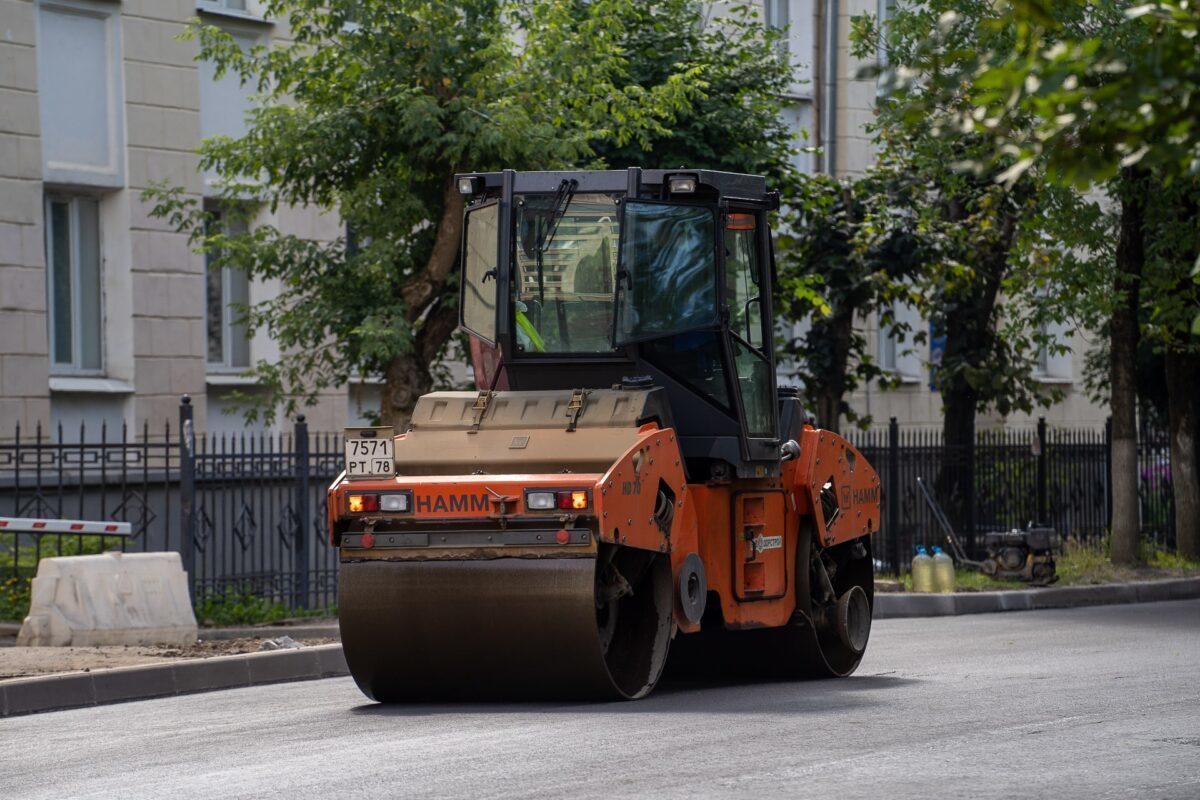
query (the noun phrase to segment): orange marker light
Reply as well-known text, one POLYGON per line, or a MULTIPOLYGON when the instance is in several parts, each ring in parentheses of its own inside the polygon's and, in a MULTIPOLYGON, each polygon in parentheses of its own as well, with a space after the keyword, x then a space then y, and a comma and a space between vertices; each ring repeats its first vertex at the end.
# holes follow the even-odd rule
POLYGON ((348 495, 349 509, 350 513, 376 512, 379 511, 379 495, 348 495))
POLYGON ((583 510, 587 509, 589 505, 587 490, 565 490, 556 492, 556 505, 559 510, 583 510))

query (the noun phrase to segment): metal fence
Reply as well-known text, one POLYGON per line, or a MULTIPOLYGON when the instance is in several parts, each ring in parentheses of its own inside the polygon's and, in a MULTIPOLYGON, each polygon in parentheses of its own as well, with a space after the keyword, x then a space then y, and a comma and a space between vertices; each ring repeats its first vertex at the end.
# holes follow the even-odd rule
MULTIPOLYGON (((341 435, 310 433, 302 416, 287 433, 195 436, 190 400, 183 398, 177 427, 87 431, 81 426, 76 444, 65 440, 63 429, 24 431, 17 427, 10 438, 0 438, 0 516, 130 521, 134 533, 127 539, 93 539, 72 535, 0 534, 0 574, 28 578, 42 556, 121 548, 134 551, 179 550, 199 599, 250 594, 301 607, 326 606, 336 600, 337 554, 326 542, 325 489, 342 468, 341 435)), ((886 427, 848 435, 880 473, 884 489, 884 517, 876 543, 876 555, 888 571, 906 568, 915 544, 936 544, 942 538, 916 484, 922 476, 955 520, 967 548, 977 552, 982 533, 1040 521, 1081 540, 1100 538, 1107 532, 1111 506, 1109 483, 1110 436, 1108 430, 1059 429, 1040 421, 1036 429, 979 432, 971 447, 945 447, 939 432, 901 428, 894 420, 886 427)), ((1168 440, 1164 432, 1145 429, 1139 442, 1142 533, 1169 547, 1174 545, 1168 440)))
POLYGON ((16 426, 10 438, 0 439, 0 516, 129 521, 133 532, 127 539, 14 533, 0 535, 0 575, 28 578, 41 557, 116 549, 131 551, 180 551, 196 600, 252 595, 276 600, 298 608, 327 606, 336 600, 337 552, 326 544, 325 489, 341 469, 341 435, 309 432, 304 417, 299 417, 290 432, 231 435, 195 435, 191 402, 185 397, 179 408, 179 425, 114 432, 104 425, 91 432, 82 426, 66 440, 63 429, 23 431, 16 426))
MULTIPOLYGON (((1077 429, 1050 427, 1042 418, 1035 429, 1008 429, 977 432, 972 446, 947 446, 937 430, 903 429, 894 418, 886 427, 848 433, 848 437, 879 472, 884 490, 884 508, 875 555, 891 573, 908 566, 915 546, 941 544, 944 537, 916 484, 920 476, 946 510, 968 550, 979 555, 983 532, 1020 528, 1031 521, 1051 525, 1062 534, 1082 540, 1098 540, 1107 534, 1111 513, 1110 485, 1111 429, 1077 429)), ((1141 533, 1164 546, 1174 547, 1173 498, 1171 494, 1168 441, 1165 432, 1144 427, 1138 436, 1141 533)))

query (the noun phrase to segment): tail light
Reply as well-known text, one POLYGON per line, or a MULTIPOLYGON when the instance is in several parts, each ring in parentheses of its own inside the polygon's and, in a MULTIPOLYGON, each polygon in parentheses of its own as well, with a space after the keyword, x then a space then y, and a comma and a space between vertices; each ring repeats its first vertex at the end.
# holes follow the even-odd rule
POLYGON ((352 494, 348 496, 349 511, 352 513, 369 513, 379 511, 379 495, 373 494, 352 494))
POLYGON ((586 510, 589 506, 588 492, 585 490, 568 490, 556 492, 557 506, 560 510, 586 510))

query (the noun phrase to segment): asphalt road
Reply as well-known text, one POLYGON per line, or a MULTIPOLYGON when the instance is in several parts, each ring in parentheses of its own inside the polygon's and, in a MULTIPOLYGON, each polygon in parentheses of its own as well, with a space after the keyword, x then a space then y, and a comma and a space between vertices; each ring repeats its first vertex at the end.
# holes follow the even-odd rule
POLYGON ((878 622, 859 674, 842 681, 711 686, 665 685, 651 698, 634 703, 383 707, 366 702, 349 678, 253 688, 0 720, 0 798, 278 797, 679 797, 950 798, 1200 798, 1200 600, 1168 603, 878 622))

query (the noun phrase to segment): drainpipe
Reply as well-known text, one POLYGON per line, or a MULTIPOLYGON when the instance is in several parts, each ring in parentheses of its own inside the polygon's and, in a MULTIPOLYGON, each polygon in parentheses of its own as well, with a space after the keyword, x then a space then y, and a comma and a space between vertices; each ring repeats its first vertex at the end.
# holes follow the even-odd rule
POLYGON ((839 0, 825 0, 823 17, 824 29, 822 76, 823 83, 821 133, 823 152, 823 166, 826 173, 832 175, 836 174, 836 144, 837 128, 836 113, 838 29, 839 0))

